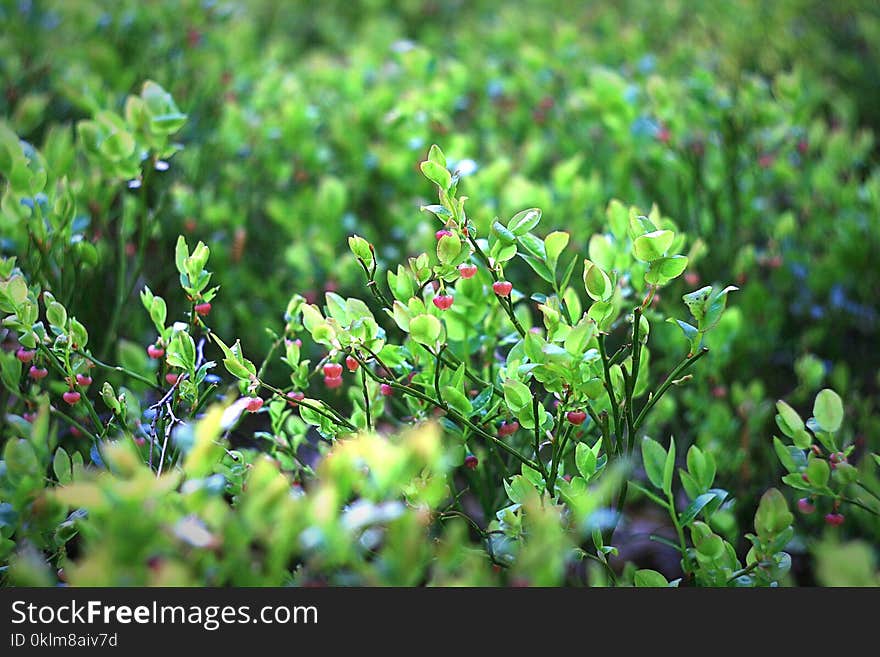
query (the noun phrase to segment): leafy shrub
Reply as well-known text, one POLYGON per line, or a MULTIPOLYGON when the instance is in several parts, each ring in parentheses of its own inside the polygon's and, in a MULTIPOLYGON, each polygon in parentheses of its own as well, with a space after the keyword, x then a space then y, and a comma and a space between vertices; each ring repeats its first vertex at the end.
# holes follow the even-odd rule
POLYGON ((546 2, 500 10, 488 3, 339 6, 316 17, 258 2, 237 6, 191 2, 180 3, 24 3, 2 7, 3 121, 0 125, 0 276, 3 484, 0 554, 12 564, 9 582, 54 583, 60 567, 70 583, 599 583, 747 585, 876 581, 876 554, 859 542, 838 547, 837 536, 877 538, 876 375, 878 178, 868 95, 862 95, 852 49, 829 47, 829 34, 877 31, 875 11, 824 8, 799 0, 753 8, 694 7, 634 1, 575 10, 566 2, 548 24, 546 2), (656 512, 669 517, 655 535, 655 562, 628 554, 629 531, 656 512), (804 517, 794 522, 773 484, 781 463, 804 517), (760 30, 774 34, 757 60, 740 37, 760 30), (823 391, 811 424, 797 414, 825 387, 823 391), (836 398, 847 422, 825 425, 836 398), (777 424, 785 439, 768 442, 779 397, 777 424), (748 30, 703 29, 735 19, 748 30), (157 506, 128 523, 146 497, 157 506), (357 483, 363 465, 380 486, 357 483), (544 215, 566 230, 543 232, 544 215), (840 560, 851 553, 860 565, 846 570, 840 560), (255 503, 272 523, 254 519, 255 503))

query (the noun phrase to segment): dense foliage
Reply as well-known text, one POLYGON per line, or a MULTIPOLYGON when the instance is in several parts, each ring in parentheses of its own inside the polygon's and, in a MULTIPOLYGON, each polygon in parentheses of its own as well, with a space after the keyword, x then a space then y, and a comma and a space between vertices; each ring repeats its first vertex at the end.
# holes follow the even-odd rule
POLYGON ((0 566, 4 583, 95 585, 547 585, 730 586, 879 584, 880 482, 877 331, 880 324, 880 167, 877 163, 876 71, 862 65, 880 42, 880 12, 866 2, 658 3, 439 2, 290 4, 267 2, 20 2, 0 1, 0 193, 0 566))

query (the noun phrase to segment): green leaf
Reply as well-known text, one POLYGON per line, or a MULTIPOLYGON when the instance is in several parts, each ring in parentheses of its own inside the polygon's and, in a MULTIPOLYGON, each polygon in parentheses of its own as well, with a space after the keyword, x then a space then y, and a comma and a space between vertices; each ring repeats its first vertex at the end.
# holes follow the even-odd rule
POLYGON ((352 253, 369 267, 372 265, 373 259, 372 250, 369 243, 366 239, 357 235, 351 235, 348 240, 349 247, 352 253))
POLYGON ((134 153, 136 146, 135 141, 131 134, 123 130, 117 130, 106 137, 101 143, 99 147, 100 152, 109 159, 116 161, 125 159, 129 157, 134 153))
POLYGON ((617 256, 614 243, 611 237, 605 234, 594 234, 590 239, 588 247, 588 254, 590 259, 600 267, 607 270, 613 269, 615 262, 617 256))
POLYGON ((195 371, 195 365, 196 353, 195 344, 192 337, 187 332, 178 332, 171 341, 167 349, 166 359, 168 364, 174 367, 179 367, 190 372, 195 371))
POLYGON ((503 385, 504 395, 507 405, 517 414, 524 408, 531 405, 532 395, 528 387, 524 384, 518 381, 511 379, 507 379, 503 385))
POLYGON ((667 495, 671 494, 673 481, 676 452, 674 437, 670 439, 670 447, 667 453, 664 465, 663 478, 663 490, 667 495))
POLYGON ((338 295, 332 292, 325 292, 326 307, 330 317, 335 318, 340 325, 345 326, 349 324, 349 322, 345 299, 338 295))
POLYGON ((784 496, 776 488, 771 488, 762 496, 755 517, 755 530, 761 538, 770 537, 781 532, 790 526, 794 518, 789 510, 784 496))
POLYGON ((559 289, 563 290, 567 288, 579 259, 578 255, 574 254, 571 258, 568 265, 564 268, 562 276, 559 283, 559 289))
POLYGON ((705 315, 700 325, 701 330, 705 332, 710 330, 716 326, 720 320, 727 303, 727 297, 730 292, 739 290, 736 286, 729 286, 716 292, 713 292, 705 306, 705 315))
POLYGON ((826 460, 819 458, 811 458, 808 462, 806 473, 809 482, 818 488, 823 488, 827 485, 830 478, 830 466, 826 460))
POLYGON ((569 233, 561 231, 556 231, 547 235, 544 240, 544 244, 547 264, 550 270, 555 272, 559 257, 569 243, 570 237, 569 233))
POLYGON ((798 490, 804 490, 808 491, 812 489, 811 485, 804 481, 800 473, 790 473, 783 476, 782 481, 789 486, 798 490))
POLYGON ((186 261, 189 256, 188 246, 187 245, 184 236, 180 235, 176 243, 175 252, 175 264, 178 272, 182 274, 186 273, 186 261))
POLYGON ((241 380, 249 380, 251 375, 251 374, 247 367, 236 359, 232 358, 225 358, 223 361, 224 366, 231 375, 241 380))
POLYGON ((629 211, 627 207, 617 199, 612 199, 609 203, 606 210, 606 217, 613 234, 619 241, 626 237, 629 220, 629 211))
POLYGON ((816 396, 813 409, 813 414, 817 422, 822 429, 829 433, 833 433, 839 430, 844 416, 843 406, 841 398, 833 391, 827 388, 820 391, 816 396))
POLYGON ((513 234, 518 236, 523 235, 531 230, 539 223, 542 216, 541 210, 537 208, 530 208, 530 209, 519 212, 509 221, 507 227, 513 234))
POLYGON ((504 244, 508 245, 516 243, 516 236, 498 221, 494 221, 491 227, 491 234, 504 244))
POLYGON ((433 144, 429 150, 428 157, 428 161, 432 162, 444 168, 448 165, 444 154, 441 149, 437 144, 433 144))
POLYGON ((50 325, 63 331, 66 326, 67 320, 67 312, 63 305, 53 300, 46 309, 46 317, 50 325))
POLYGON ((162 297, 154 297, 150 305, 149 314, 158 332, 161 333, 164 329, 165 322, 167 318, 167 308, 166 303, 162 297))
POLYGON ((663 285, 682 274, 687 267, 688 263, 688 257, 681 255, 676 255, 669 257, 665 257, 652 261, 647 272, 645 274, 645 281, 652 285, 663 285))
POLYGON ((121 406, 114 390, 110 382, 105 381, 103 385, 100 393, 105 405, 117 415, 121 414, 121 406))
POLYGON ((420 167, 423 175, 443 190, 448 191, 452 185, 452 178, 451 174, 446 167, 430 160, 421 162, 420 167))
POLYGON ((409 325, 410 336, 417 342, 427 345, 434 345, 439 338, 442 332, 442 324, 438 318, 429 314, 421 314, 411 319, 409 325))
POLYGON ((708 504, 714 500, 716 496, 715 493, 705 493, 700 495, 690 503, 683 513, 680 518, 680 522, 682 526, 686 526, 695 520, 698 515, 708 504))
POLYGON ((578 442, 575 453, 575 463, 578 470, 585 479, 589 480, 596 472, 597 460, 596 454, 583 442, 578 442))
POLYGON ((674 240, 675 234, 669 230, 658 230, 647 233, 636 238, 633 243, 633 251, 636 258, 643 262, 652 262, 664 256, 674 240))
POLYGON ((657 488, 662 490, 664 486, 664 474, 667 457, 667 453, 660 443, 646 436, 642 441, 642 452, 643 464, 647 475, 652 484, 657 488))
POLYGON ((774 449, 781 464, 785 467, 788 472, 796 472, 797 468, 788 448, 779 438, 774 436, 773 441, 774 449))
POLYGON ((590 297, 596 301, 607 301, 612 296, 613 288, 611 281, 607 274, 603 271, 590 260, 585 258, 583 278, 585 288, 590 297))
POLYGON ((782 432, 789 437, 793 437, 799 432, 803 431, 805 427, 803 420, 795 410, 783 400, 779 400, 776 405, 778 413, 776 420, 777 424, 782 432))
POLYGON ((523 253, 517 254, 525 261, 526 261, 535 273, 541 278, 550 284, 554 284, 555 280, 555 277, 553 273, 543 261, 531 255, 523 253))
POLYGON ((693 292, 683 295, 682 299, 688 308, 695 320, 699 323, 705 315, 706 309, 706 304, 712 292, 712 286, 706 286, 693 292))
POLYGON ((437 243, 437 254, 439 261, 443 264, 447 264, 453 262, 460 253, 462 248, 460 239, 456 233, 452 233, 442 237, 437 243))
POLYGON ((64 448, 59 447, 54 454, 53 463, 53 471, 59 483, 63 485, 70 483, 72 476, 71 463, 69 455, 64 448))
POLYGON ((634 583, 637 588, 664 588, 669 587, 669 583, 663 575, 657 571, 649 569, 640 569, 635 572, 634 577, 634 583))
POLYGON ((457 388, 450 386, 446 386, 441 389, 444 400, 454 409, 466 417, 470 415, 472 411, 472 405, 469 399, 457 388))
POLYGON ((590 319, 586 314, 581 319, 569 332, 564 341, 564 347, 567 352, 573 356, 577 356, 584 353, 589 342, 594 336, 596 332, 596 323, 590 319))

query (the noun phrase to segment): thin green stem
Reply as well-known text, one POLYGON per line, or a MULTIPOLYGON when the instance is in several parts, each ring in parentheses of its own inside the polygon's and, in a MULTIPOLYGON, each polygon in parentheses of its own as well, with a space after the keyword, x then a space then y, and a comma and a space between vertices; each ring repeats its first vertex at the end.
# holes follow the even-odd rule
POLYGON ((746 567, 736 571, 731 576, 726 582, 728 585, 732 583, 737 579, 752 572, 761 566, 761 562, 756 561, 746 567))
POLYGON ((393 379, 381 377, 368 368, 367 363, 359 355, 352 353, 353 357, 364 367, 368 375, 381 384, 382 383, 442 410, 455 420, 469 428, 474 432, 516 458, 521 462, 540 472, 540 467, 533 461, 522 454, 496 437, 488 433, 442 401, 434 398, 408 385, 399 382, 393 379))
POLYGON ((120 366, 116 366, 108 364, 100 360, 95 357, 80 350, 73 350, 78 355, 87 359, 99 367, 106 370, 121 373, 127 376, 147 385, 156 390, 164 389, 154 381, 147 378, 137 373, 120 366))
POLYGON ((873 509, 862 502, 858 500, 851 498, 845 497, 841 497, 841 501, 842 501, 857 507, 874 515, 880 517, 880 512, 873 509))
POLYGON ((639 373, 641 351, 640 328, 640 322, 642 315, 642 308, 635 308, 633 315, 632 366, 629 378, 629 386, 626 403, 627 409, 627 419, 629 426, 629 439, 631 443, 635 440, 634 411, 633 412, 634 400, 634 395, 639 373))
POLYGON ((553 493, 553 481, 540 458, 540 434, 539 403, 536 395, 532 395, 532 406, 534 429, 534 442, 535 458, 536 462, 539 466, 538 472, 540 472, 546 483, 551 496, 553 493))
POLYGON ((56 415, 75 427, 94 442, 97 443, 99 440, 98 436, 93 433, 77 420, 71 416, 51 405, 49 407, 50 413, 56 415))
MULTIPOLYGON (((502 297, 496 294, 500 304, 508 316, 517 331, 523 339, 527 333, 520 323, 513 310, 512 303, 509 298, 502 297)), ((491 264, 489 257, 484 253, 476 240, 469 234, 468 239, 478 256, 484 263, 494 282, 498 282, 500 279, 491 264)))
POLYGON ((670 490, 667 494, 667 507, 680 544, 683 563, 683 568, 686 574, 690 575, 693 571, 690 556, 687 551, 687 545, 682 525, 679 520, 675 505, 673 494, 670 490))
MULTIPOLYGON (((357 431, 357 428, 328 405, 324 407, 320 407, 312 404, 304 400, 298 400, 296 404, 314 411, 332 421, 341 424, 351 431, 357 431)), ((286 401, 290 401, 285 393, 274 386, 263 381, 259 381, 260 385, 279 397, 286 401)))
POLYGON ((62 378, 67 379, 70 387, 80 393, 80 398, 97 430, 104 426, 91 400, 87 397, 85 389, 77 384, 73 375, 69 360, 69 353, 65 351, 65 359, 62 363, 55 354, 47 347, 43 343, 38 343, 38 349, 44 353, 54 368, 61 374, 62 378))
POLYGON ((880 497, 877 493, 866 486, 866 485, 859 481, 857 481, 856 484, 858 486, 873 497, 879 501, 880 501, 880 497))
POLYGON ((372 425, 371 404, 366 378, 365 368, 361 368, 361 379, 364 403, 366 424, 367 431, 372 431, 372 425))
POLYGON ((620 441, 620 424, 619 409, 616 398, 611 377, 609 360, 607 356, 604 334, 600 333, 597 339, 604 372, 604 383, 611 407, 614 432, 617 440, 620 441))
POLYGON ((257 378, 262 380, 269 363, 276 352, 286 337, 286 331, 285 331, 273 341, 257 372, 257 378))
POLYGON ((696 353, 688 355, 668 376, 656 393, 652 395, 635 420, 634 425, 634 430, 637 430, 643 423, 648 413, 682 374, 696 363, 701 358, 708 353, 709 349, 704 347, 696 353))

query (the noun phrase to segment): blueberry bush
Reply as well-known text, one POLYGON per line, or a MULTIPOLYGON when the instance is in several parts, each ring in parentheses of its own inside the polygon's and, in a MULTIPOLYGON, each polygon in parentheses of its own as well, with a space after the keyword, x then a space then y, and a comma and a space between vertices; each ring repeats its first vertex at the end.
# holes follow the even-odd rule
POLYGON ((768 6, 630 0, 619 3, 478 2, 324 3, 320 10, 269 2, 76 2, 0 2, 0 242, 0 581, 7 585, 400 586, 855 586, 880 584, 880 414, 877 405, 880 215, 875 72, 861 65, 877 49, 880 13, 867 3, 784 0, 768 6))

